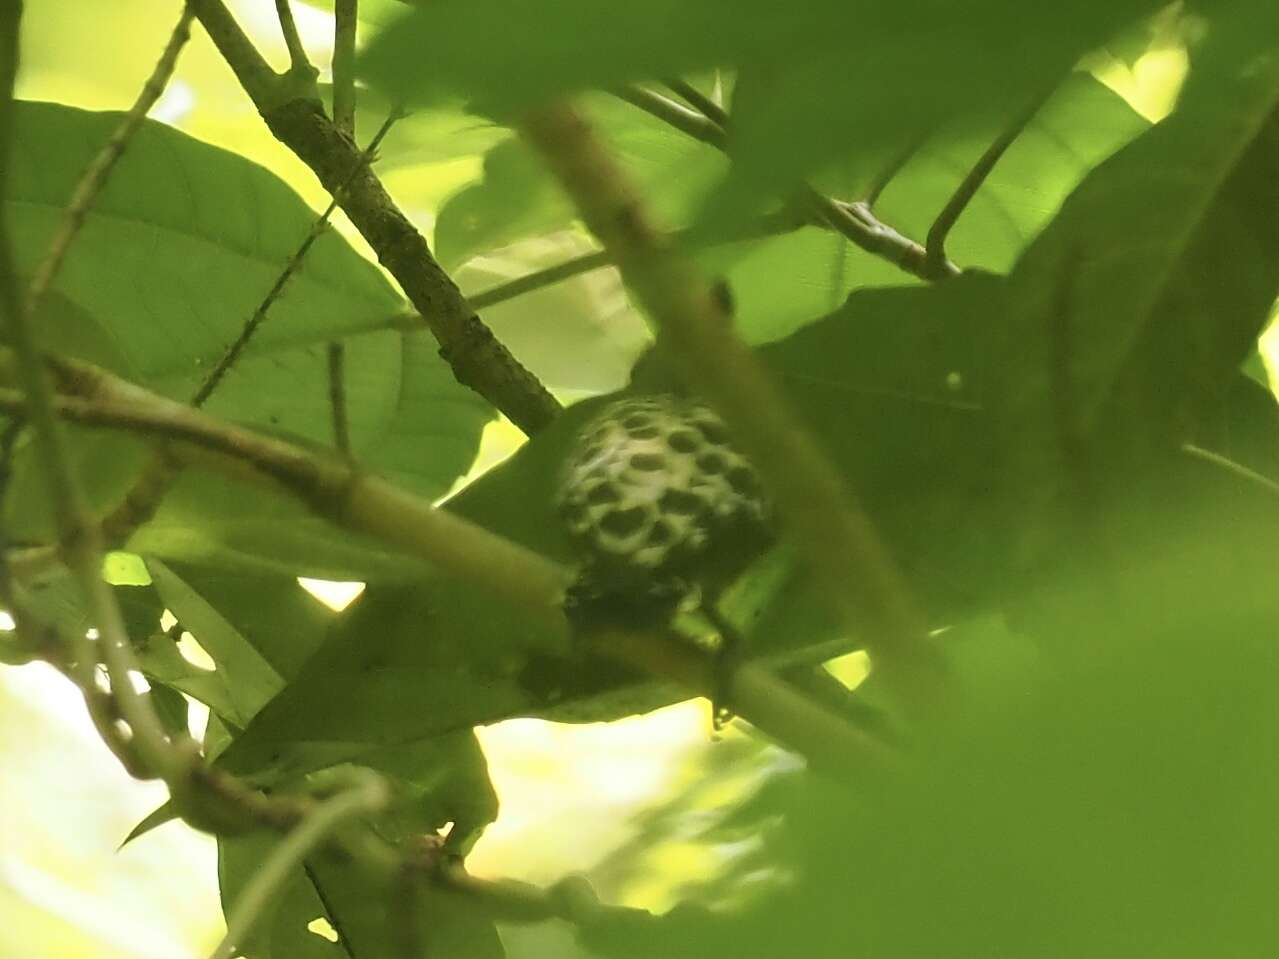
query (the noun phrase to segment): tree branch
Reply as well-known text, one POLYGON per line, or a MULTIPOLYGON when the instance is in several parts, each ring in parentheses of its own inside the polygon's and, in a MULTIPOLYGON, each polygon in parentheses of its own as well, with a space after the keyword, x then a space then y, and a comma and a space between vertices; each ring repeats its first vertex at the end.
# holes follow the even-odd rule
MULTIPOLYGON (((59 415, 88 426, 122 429, 165 444, 180 462, 207 467, 228 476, 281 488, 330 522, 374 536, 469 582, 483 584, 496 597, 523 609, 555 634, 562 648, 569 646, 568 626, 562 611, 563 592, 572 578, 569 570, 515 543, 489 532, 333 455, 315 452, 221 421, 191 407, 157 395, 86 363, 63 359, 57 364, 64 392, 55 402, 59 415)), ((832 727, 841 721, 799 695, 784 696, 778 681, 756 663, 738 665, 728 683, 728 697, 742 717, 821 764, 846 772, 877 762, 883 749, 852 727, 832 727)), ((601 651, 648 668, 701 696, 717 691, 713 668, 699 665, 700 652, 659 636, 641 634, 601 646, 601 651)), ((20 392, 0 386, 0 411, 17 412, 27 408, 20 392)), ((8 564, 16 577, 25 572, 19 555, 8 564)))
POLYGON ((659 328, 659 342, 665 340, 688 380, 719 409, 774 494, 781 515, 852 634, 861 636, 886 684, 921 705, 935 699, 942 670, 940 654, 928 639, 925 620, 861 507, 853 499, 840 476, 795 418, 751 351, 733 336, 709 285, 661 240, 616 164, 582 118, 566 106, 552 106, 528 116, 523 125, 524 135, 543 155, 591 229, 617 261, 625 280, 659 328))
POLYGON ((681 78, 673 78, 663 81, 665 85, 678 96, 682 98, 714 124, 725 130, 728 126, 728 113, 719 103, 704 95, 696 87, 681 78))
MULTIPOLYGON (((281 97, 275 87, 265 88, 254 70, 245 69, 246 53, 241 47, 243 36, 220 0, 193 0, 198 17, 235 71, 273 134, 307 164, 331 194, 355 172, 340 205, 395 279, 441 345, 441 356, 450 364, 458 381, 480 393, 530 436, 546 425, 560 412, 560 405, 536 378, 510 354, 471 308, 454 283, 431 255, 425 240, 394 203, 376 176, 362 164, 359 150, 324 114, 319 100, 306 96, 281 97)), ((254 63, 261 57, 253 50, 254 63)))
POLYGON ((274 71, 245 34, 221 0, 189 0, 198 18, 223 58, 231 68, 239 83, 260 111, 279 105, 287 96, 285 78, 274 71))

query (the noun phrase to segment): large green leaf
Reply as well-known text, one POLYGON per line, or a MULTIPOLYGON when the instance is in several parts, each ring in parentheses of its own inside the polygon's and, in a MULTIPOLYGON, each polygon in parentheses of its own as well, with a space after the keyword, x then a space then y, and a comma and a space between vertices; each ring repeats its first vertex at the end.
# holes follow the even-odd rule
MULTIPOLYGON (((445 266, 512 240, 565 227, 575 219, 574 209, 541 162, 520 140, 501 142, 485 155, 484 180, 459 192, 441 208, 436 226, 436 246, 445 266)), ((595 95, 583 100, 583 108, 613 150, 620 164, 644 192, 656 218, 666 229, 687 225, 704 195, 727 168, 727 160, 717 149, 692 138, 613 96, 595 95)))
POLYGON ((1267 758, 1279 743, 1273 696, 1279 652, 1272 640, 1279 617, 1270 559, 1279 529, 1279 500, 1226 472, 1171 461, 1105 515, 1104 544, 1038 592, 1042 616, 1023 617, 1014 633, 998 616, 963 624, 944 635, 953 665, 954 707, 915 725, 909 764, 867 774, 850 790, 799 776, 774 783, 706 839, 740 843, 747 836, 764 848, 733 867, 717 889, 689 891, 689 900, 653 923, 583 931, 588 942, 609 956, 801 955, 1113 957, 1143 954, 1192 958, 1221 950, 1239 956, 1268 955, 1279 945, 1279 923, 1263 901, 1279 862, 1279 845, 1267 822, 1279 792, 1279 775, 1267 758))
POLYGON ((1228 32, 1210 37, 1203 56, 1218 67, 1194 72, 1177 112, 1095 170, 1065 204, 1060 215, 1019 261, 1011 277, 1009 339, 1000 376, 1010 464, 1009 481, 1024 502, 1039 509, 1066 495, 1082 506, 1105 475, 1196 437, 1256 343, 1279 289, 1279 188, 1273 172, 1279 162, 1279 55, 1274 50, 1237 62, 1228 52, 1244 53, 1228 32))
MULTIPOLYGON (((502 956, 501 947, 491 922, 447 895, 423 887, 414 908, 397 917, 394 909, 405 904, 404 891, 384 876, 368 875, 348 863, 320 852, 296 870, 251 937, 252 955, 268 959, 290 959, 294 956, 396 957, 402 955, 406 924, 418 916, 433 948, 448 949, 447 954, 468 957, 502 956), (307 928, 318 917, 326 917, 343 941, 337 947, 307 928)), ((486 763, 474 734, 469 731, 379 750, 360 757, 360 763, 385 773, 398 791, 394 809, 377 817, 377 833, 387 840, 414 841, 452 821, 446 848, 462 854, 496 815, 496 798, 488 778, 486 763)), ((219 880, 224 908, 231 908, 277 838, 259 834, 219 838, 219 880)))
MULTIPOLYGON (((145 122, 91 211, 63 268, 39 327, 46 347, 96 359, 137 382, 175 397, 187 399, 230 345, 310 230, 316 215, 276 176, 242 158, 199 142, 159 123, 145 122)), ((402 302, 379 272, 330 230, 317 241, 237 363, 207 405, 211 412, 318 443, 331 443, 332 431, 326 343, 336 339, 346 344, 345 394, 353 451, 366 463, 430 497, 444 492, 471 463, 488 406, 453 380, 451 372, 421 334, 385 329, 402 302), (412 456, 405 456, 406 438, 412 437, 412 456)), ((113 130, 120 117, 43 103, 18 104, 14 170, 5 212, 11 225, 18 271, 29 275, 44 255, 79 175, 113 130)), ((78 444, 84 480, 94 502, 106 507, 127 487, 143 455, 136 444, 116 437, 78 444)), ((336 536, 309 529, 302 534, 262 511, 255 550, 261 560, 310 555, 312 563, 351 564, 353 551, 336 536), (280 542, 273 554, 270 531, 280 542)), ((21 448, 6 508, 13 536, 47 538, 40 476, 21 448)), ((151 535, 146 548, 174 557, 217 553, 227 513, 202 513, 189 502, 181 517, 188 537, 151 535)), ((257 501, 258 493, 241 491, 241 502, 257 501)))

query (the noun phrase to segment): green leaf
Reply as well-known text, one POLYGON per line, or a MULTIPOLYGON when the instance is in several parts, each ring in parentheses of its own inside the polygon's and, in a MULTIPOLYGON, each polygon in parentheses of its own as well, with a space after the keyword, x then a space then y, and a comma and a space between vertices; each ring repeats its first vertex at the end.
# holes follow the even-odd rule
MULTIPOLYGON (((1087 74, 1073 74, 1041 108, 989 176, 952 233, 948 246, 952 259, 986 269, 1006 269, 1089 168, 1148 125, 1116 95, 1087 74)), ((694 253, 708 274, 727 281, 733 293, 736 326, 752 344, 777 339, 837 307, 853 288, 899 284, 908 278, 890 263, 857 248, 834 231, 806 228, 785 234, 710 246, 694 253)), ((459 193, 442 208, 436 231, 442 257, 459 259, 533 233, 567 226, 574 215, 546 174, 520 143, 511 141, 488 154, 485 180, 459 193)), ((597 127, 664 223, 688 224, 710 178, 724 168, 717 152, 618 100, 592 96, 588 110, 597 127)), ((893 226, 922 240, 936 215, 999 129, 986 124, 969 131, 942 131, 924 143, 891 181, 875 209, 893 226)), ((867 188, 867 171, 850 162, 838 175, 824 178, 821 185, 838 196, 856 198, 867 188)))
POLYGON ((232 723, 243 727, 284 685, 284 681, 248 640, 203 597, 161 562, 153 559, 148 564, 156 589, 166 605, 185 628, 189 629, 218 665, 214 677, 221 687, 223 708, 218 711, 232 723))
MULTIPOLYGON (((310 230, 317 216, 283 183, 260 166, 154 122, 145 122, 91 211, 71 250, 40 323, 45 347, 101 361, 120 374, 170 396, 187 399, 238 335, 310 230)), ((326 343, 341 339, 346 347, 345 396, 353 450, 367 466, 386 470, 426 497, 444 493, 473 460, 481 427, 492 415, 486 404, 454 381, 451 371, 425 339, 429 333, 395 331, 389 321, 403 303, 380 273, 331 230, 321 235, 206 408, 214 414, 329 446, 333 434, 326 343), (401 455, 399 436, 417 441, 412 462, 401 455)), ((12 180, 4 211, 11 225, 17 270, 28 276, 42 259, 81 172, 112 132, 119 117, 43 103, 19 103, 12 180)), ((293 530, 263 505, 252 553, 263 563, 309 555, 315 567, 356 566, 362 551, 331 531, 293 530), (282 546, 273 554, 273 532, 282 546)), ((81 474, 95 507, 106 509, 128 488, 145 454, 134 440, 101 435, 75 445, 81 474)), ((198 514, 203 495, 193 496, 182 514, 183 535, 152 536, 146 548, 170 557, 217 555, 239 562, 236 543, 223 543, 229 513, 198 514)), ((15 537, 40 540, 51 535, 40 475, 24 448, 18 450, 5 515, 15 537)), ((268 495, 241 491, 241 503, 273 503, 268 495)))
MULTIPOLYGON (((216 612, 225 624, 245 639, 272 670, 286 680, 294 676, 319 645, 335 614, 303 589, 293 576, 245 575, 182 563, 168 563, 165 567, 170 583, 178 579, 216 612)), ((170 606, 184 626, 194 631, 195 625, 175 607, 170 606)), ((205 648, 217 661, 221 659, 211 646, 205 648)), ((161 595, 169 598, 162 587, 161 595)))
MULTIPOLYGON (((485 155, 483 180, 459 192, 441 208, 436 226, 436 246, 443 264, 460 263, 476 253, 508 244, 514 240, 567 227, 577 218, 573 207, 542 163, 522 141, 515 139, 498 144, 485 155)), ((642 189, 657 221, 669 230, 689 224, 700 201, 727 167, 727 159, 716 149, 692 138, 613 96, 595 95, 583 99, 582 108, 615 153, 619 163, 642 189)))
POLYGON ((508 244, 518 239, 567 226, 573 218, 573 210, 528 148, 515 139, 496 145, 485 154, 482 180, 454 194, 440 209, 435 226, 435 249, 442 265, 448 268, 455 267, 479 252, 508 244))
MULTIPOLYGON (((1093 171, 1065 204, 1059 216, 1022 257, 1011 277, 1009 337, 1001 383, 1010 466, 1008 482, 1033 512, 1099 481, 1103 460, 1109 473, 1192 439, 1254 345, 1279 290, 1279 183, 1271 173, 1279 159, 1279 58, 1272 52, 1239 65, 1193 73, 1178 111, 1093 171)), ((1224 59, 1227 33, 1210 38, 1204 57, 1224 59)), ((1028 553, 1047 548, 1042 530, 1022 545, 1028 553)))

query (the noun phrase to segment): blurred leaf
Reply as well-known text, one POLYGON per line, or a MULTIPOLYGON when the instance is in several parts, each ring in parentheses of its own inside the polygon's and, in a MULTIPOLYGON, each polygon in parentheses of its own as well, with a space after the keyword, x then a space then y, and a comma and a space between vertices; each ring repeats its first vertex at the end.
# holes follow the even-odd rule
POLYGON ((918 727, 910 762, 847 790, 801 775, 775 780, 711 836, 756 835, 767 852, 741 860, 735 885, 719 884, 717 900, 698 893, 656 923, 587 930, 587 942, 609 956, 728 954, 750 959, 792 950, 805 956, 968 957, 977 955, 1067 957, 1267 955, 1279 944, 1279 923, 1264 902, 1279 856, 1269 818, 1279 794, 1279 776, 1267 758, 1279 744, 1272 692, 1279 656, 1272 640, 1279 609, 1265 557, 1279 534, 1279 501, 1222 472, 1171 467, 1113 510, 1105 544, 1043 589, 1043 616, 1026 622, 1030 636, 1012 634, 993 617, 972 622, 945 634, 962 693, 941 716, 918 727))
MULTIPOLYGON (((406 889, 387 884, 386 878, 367 875, 347 861, 335 861, 322 852, 298 869, 252 937, 256 956, 271 957, 350 955, 361 957, 401 957, 407 928, 418 921, 433 954, 483 957, 503 955, 492 922, 470 913, 469 904, 424 887, 410 910, 406 889), (324 915, 345 941, 337 948, 306 928, 314 919, 324 915)), ((382 837, 397 842, 426 836, 452 821, 446 848, 459 854, 469 851, 470 844, 496 816, 497 802, 475 734, 468 731, 427 742, 407 743, 361 754, 358 762, 388 775, 399 790, 393 811, 378 817, 375 827, 382 837)), ((219 839, 219 875, 224 908, 230 909, 277 837, 254 835, 219 839)))
MULTIPOLYGON (((1086 73, 1072 73, 1041 106, 995 166, 947 238, 947 254, 962 266, 1002 272, 1010 268, 1027 243, 1048 223, 1070 191, 1083 179, 1090 169, 1150 126, 1111 90, 1086 73)), ((888 185, 875 209, 888 223, 922 241, 934 219, 976 161, 1008 121, 1008 114, 995 114, 990 121, 966 130, 941 129, 922 144, 888 185)))
MULTIPOLYGON (((317 215, 271 173, 233 154, 207 146, 159 123, 144 124, 86 220, 46 307, 53 322, 40 324, 47 348, 89 357, 165 395, 188 398, 243 327, 310 229, 317 215)), ((367 463, 430 497, 446 491, 474 458, 480 430, 492 411, 457 382, 422 333, 403 333, 385 327, 402 302, 374 266, 361 258, 332 230, 319 238, 208 407, 214 414, 328 445, 332 435, 326 342, 339 338, 346 343, 345 395, 354 451, 367 463), (413 459, 402 456, 402 436, 415 438, 413 459)), ((119 118, 45 103, 19 103, 12 182, 7 207, 19 273, 30 274, 43 256, 81 171, 108 137, 119 118)), ((245 559, 236 537, 235 512, 218 510, 218 482, 187 479, 183 485, 196 490, 174 517, 163 510, 144 547, 168 557, 245 559)), ((271 514, 277 498, 238 488, 237 507, 257 506, 256 538, 248 548, 259 563, 309 561, 314 571, 359 568, 363 548, 318 525, 300 528, 271 514)), ((145 454, 135 440, 100 434, 75 445, 81 473, 95 506, 106 509, 128 488, 145 454)), ((25 443, 15 452, 14 479, 6 500, 6 521, 15 538, 42 540, 51 535, 40 475, 25 443)))
MULTIPOLYGON (((1272 53, 1241 68, 1193 74, 1178 111, 1092 172, 1018 264, 1011 278, 1009 346, 1001 373, 1011 465, 1008 480, 1022 501, 1040 509, 1061 495, 1077 496, 1107 473, 1139 461, 1150 451, 1174 447, 1190 436, 1253 347, 1279 290, 1279 184, 1271 174, 1279 158, 1279 58, 1272 53)), ((1043 530, 1035 531, 1021 548, 1044 549, 1043 530)))
POLYGON ((480 251, 505 245, 517 239, 567 226, 574 214, 571 207, 527 148, 517 140, 508 140, 490 149, 485 155, 482 181, 464 189, 449 199, 438 213, 435 232, 435 248, 442 265, 448 268, 454 267, 480 251))
MULTIPOLYGON (((1005 269, 1090 167, 1147 126, 1116 94, 1085 74, 1074 74, 1046 103, 996 167, 959 222, 948 244, 952 256, 987 269, 1005 269)), ((808 228, 783 235, 713 246, 695 254, 708 273, 726 280, 733 292, 736 324, 749 343, 778 339, 838 306, 852 289, 901 283, 906 279, 899 269, 855 247, 834 231, 808 228)), ((441 211, 436 237, 446 259, 455 244, 464 244, 465 255, 539 231, 567 225, 574 215, 547 175, 517 140, 489 153, 485 181, 458 193, 441 211)), ((616 99, 591 97, 587 113, 664 223, 686 224, 703 189, 695 188, 724 166, 717 152, 616 99), (690 180, 689 163, 701 172, 690 180)), ((890 183, 877 208, 892 225, 920 239, 975 160, 998 133, 987 124, 973 131, 941 132, 920 147, 890 183)), ((866 178, 845 170, 835 183, 823 183, 837 195, 856 199, 867 186, 866 178)))
MULTIPOLYGON (((378 146, 376 163, 380 172, 445 162, 481 154, 512 136, 512 131, 496 124, 491 120, 467 111, 461 104, 441 104, 436 106, 417 109, 396 121, 378 146)), ((356 112, 361 144, 372 137, 373 132, 381 128, 392 112, 391 102, 378 91, 362 86, 356 86, 356 112)), ((320 83, 319 90, 327 112, 331 112, 333 87, 331 83, 320 83)))
POLYGON ((853 150, 895 149, 918 131, 1006 115, 1035 92, 1056 86, 1080 56, 1161 5, 1153 0, 1077 3, 1046 15, 1006 0, 982 0, 959 7, 939 0, 903 7, 825 2, 784 8, 757 0, 703 2, 692 8, 666 0, 640 5, 563 2, 548 10, 502 0, 489 0, 464 6, 436 5, 415 11, 375 40, 362 63, 371 80, 401 96, 430 102, 446 92, 466 94, 485 109, 509 115, 558 93, 678 74, 708 67, 736 67, 740 72, 735 100, 733 185, 720 204, 755 200, 761 189, 771 194, 853 150), (421 69, 413 51, 429 46, 436 50, 429 72, 421 69), (482 63, 466 51, 486 49, 482 63))
MULTIPOLYGON (((537 156, 520 140, 514 139, 498 144, 485 155, 483 181, 459 192, 441 208, 436 226, 436 245, 443 264, 460 263, 476 253, 526 237, 566 227, 576 219, 575 210, 537 156)), ((583 100, 582 108, 614 152, 617 159, 645 195, 652 214, 666 230, 687 225, 713 181, 727 168, 727 159, 716 149, 692 138, 614 96, 593 95, 583 100)))
MULTIPOLYGON (((631 305, 615 269, 597 269, 484 308, 483 317, 495 333, 548 388, 574 396, 607 392, 623 387, 635 358, 652 339, 645 321, 631 305)), ((520 242, 471 258, 455 277, 468 296, 593 252, 593 246, 577 231, 563 231, 520 242)))

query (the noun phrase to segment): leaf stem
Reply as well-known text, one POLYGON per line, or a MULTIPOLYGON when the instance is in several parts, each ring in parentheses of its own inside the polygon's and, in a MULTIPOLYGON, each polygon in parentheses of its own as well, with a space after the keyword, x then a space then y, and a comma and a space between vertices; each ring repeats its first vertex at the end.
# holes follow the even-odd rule
POLYGON ((1022 114, 991 143, 974 164, 937 216, 928 232, 925 244, 927 255, 926 262, 930 269, 939 270, 946 262, 945 243, 952 228, 1000 159, 1025 128, 1045 101, 1046 96, 1038 96, 1022 114))
POLYGON ((315 242, 326 230, 330 219, 344 198, 351 182, 370 163, 383 139, 400 115, 392 111, 361 155, 360 165, 353 168, 343 183, 339 184, 325 210, 311 225, 297 249, 281 270, 273 284, 242 328, 240 334, 214 366, 191 398, 191 404, 197 408, 203 406, 241 355, 266 318, 270 309, 299 268, 315 242))
POLYGON ((339 454, 348 459, 351 459, 351 451, 345 389, 345 348, 342 341, 334 340, 329 343, 327 349, 330 404, 334 436, 334 445, 339 454))

